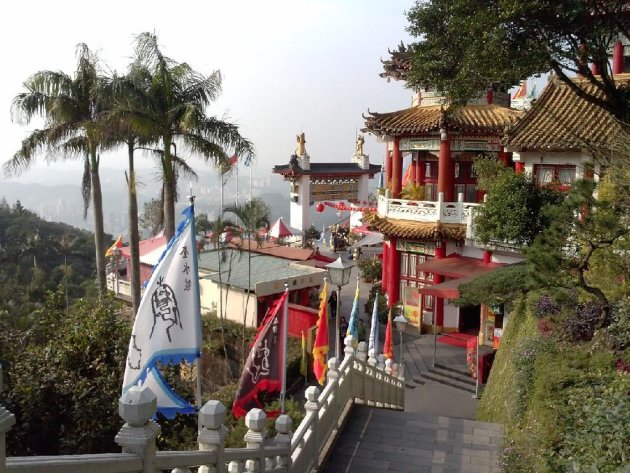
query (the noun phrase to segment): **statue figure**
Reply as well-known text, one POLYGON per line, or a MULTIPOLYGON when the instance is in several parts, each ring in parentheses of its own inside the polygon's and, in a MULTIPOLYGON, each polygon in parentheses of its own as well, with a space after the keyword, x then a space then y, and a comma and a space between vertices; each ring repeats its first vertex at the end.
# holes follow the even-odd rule
POLYGON ((363 156, 364 154, 363 150, 364 140, 364 136, 362 135, 358 135, 356 142, 356 156, 363 156))
POLYGON ((304 155, 306 155, 305 145, 306 141, 305 138, 305 134, 303 131, 301 134, 297 135, 297 145, 295 153, 296 156, 300 157, 304 155))

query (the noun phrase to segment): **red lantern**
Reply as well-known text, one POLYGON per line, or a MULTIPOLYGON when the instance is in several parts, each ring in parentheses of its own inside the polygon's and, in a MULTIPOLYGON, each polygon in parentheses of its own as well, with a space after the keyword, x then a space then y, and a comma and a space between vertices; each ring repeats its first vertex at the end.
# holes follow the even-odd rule
POLYGON ((316 204, 315 208, 318 213, 322 213, 323 212, 325 208, 324 204, 320 202, 316 204))

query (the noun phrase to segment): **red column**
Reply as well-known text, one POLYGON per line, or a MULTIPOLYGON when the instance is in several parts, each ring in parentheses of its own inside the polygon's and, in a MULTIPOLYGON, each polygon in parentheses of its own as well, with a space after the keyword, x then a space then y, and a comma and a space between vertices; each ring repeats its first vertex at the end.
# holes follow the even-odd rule
POLYGON ((425 177, 426 163, 424 160, 420 159, 422 157, 420 156, 425 157, 424 153, 418 155, 418 160, 416 170, 416 181, 418 185, 423 186, 425 185, 425 177))
POLYGON ((389 149, 389 145, 388 143, 388 148, 386 152, 385 169, 386 173, 386 177, 385 184, 386 188, 391 188, 392 168, 392 153, 389 149))
POLYGON ((399 300, 400 284, 400 257, 399 252, 396 247, 396 239, 390 237, 390 244, 388 260, 389 271, 388 294, 388 303, 389 307, 393 307, 399 300))
POLYGON ((417 178, 417 173, 418 163, 417 158, 412 158, 412 160, 410 164, 411 165, 410 174, 411 182, 415 185, 419 184, 418 183, 417 178))
POLYGON ((493 90, 491 89, 490 88, 487 92, 486 99, 487 97, 487 104, 492 104, 493 102, 493 90))
POLYGON ((382 270, 381 285, 383 294, 387 293, 388 283, 388 262, 389 246, 387 242, 383 242, 382 253, 382 270))
POLYGON ((492 251, 485 250, 483 254, 483 262, 484 264, 488 264, 491 263, 492 255, 492 251))
POLYGON ((446 133, 442 133, 440 143, 438 169, 438 191, 443 193, 445 202, 450 202, 454 201, 453 195, 454 191, 453 187, 454 177, 454 167, 452 163, 450 148, 450 138, 446 133))
MULTIPOLYGON (((437 326, 439 331, 444 324, 444 299, 436 297, 434 304, 434 311, 437 326)), ((435 255, 436 259, 441 259, 445 258, 446 254, 446 242, 442 240, 439 243, 439 249, 438 246, 438 242, 436 242, 435 255)), ((438 284, 444 281, 444 276, 433 274, 433 283, 438 284)))
POLYGON ((395 137, 393 142, 392 159, 392 198, 400 198, 401 187, 402 179, 402 157, 400 151, 400 137, 395 137))
POLYGON ((624 49, 623 45, 620 41, 616 41, 613 47, 613 59, 612 70, 613 74, 619 74, 623 72, 624 64, 623 65, 624 59, 624 49))
POLYGON ((515 162, 515 172, 518 173, 524 173, 525 171, 525 164, 522 162, 515 162))
POLYGON ((503 166, 509 167, 509 155, 507 151, 502 147, 501 148, 498 153, 498 159, 505 165, 503 166))

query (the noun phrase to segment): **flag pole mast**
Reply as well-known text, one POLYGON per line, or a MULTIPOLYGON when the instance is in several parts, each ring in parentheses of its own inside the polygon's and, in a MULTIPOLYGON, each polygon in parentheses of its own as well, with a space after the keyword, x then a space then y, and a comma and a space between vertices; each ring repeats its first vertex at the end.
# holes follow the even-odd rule
MULTIPOLYGON (((202 332, 200 300, 200 294, 198 268, 198 260, 196 240, 195 209, 194 205, 195 197, 192 191, 192 184, 190 181, 190 191, 189 200, 191 208, 191 224, 192 246, 194 283, 196 288, 196 293, 195 300, 193 301, 195 312, 197 316, 197 332, 202 340, 203 339, 202 332)), ((196 362, 196 380, 195 397, 196 405, 199 410, 202 406, 201 383, 201 369, 202 365, 201 360, 201 353, 199 353, 199 357, 196 362)), ((198 346, 202 346, 200 342, 198 346)))
POLYGON ((280 399, 281 409, 281 413, 284 414, 285 412, 286 384, 286 365, 287 353, 288 331, 288 297, 289 287, 288 283, 285 283, 285 291, 286 297, 285 297, 283 313, 282 336, 282 375, 280 399))
POLYGON ((236 165, 236 206, 240 205, 239 204, 239 175, 238 171, 239 169, 238 160, 237 158, 236 165))

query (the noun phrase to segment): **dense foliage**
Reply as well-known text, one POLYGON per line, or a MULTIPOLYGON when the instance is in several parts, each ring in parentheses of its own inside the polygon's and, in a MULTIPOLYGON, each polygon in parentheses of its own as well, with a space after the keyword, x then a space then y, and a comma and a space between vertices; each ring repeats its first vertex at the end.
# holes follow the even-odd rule
POLYGON ((375 282, 381 279, 382 275, 382 260, 375 256, 370 258, 359 259, 357 263, 362 277, 364 281, 371 283, 375 282))
POLYGON ((416 2, 407 15, 409 22, 408 31, 418 40, 410 46, 412 53, 412 68, 407 81, 410 87, 435 86, 456 101, 464 102, 490 87, 506 89, 524 79, 551 70, 562 80, 569 83, 574 92, 608 111, 618 118, 627 118, 630 89, 616 87, 608 64, 609 48, 618 37, 630 37, 627 22, 618 19, 627 13, 627 0, 598 1, 586 0, 521 0, 517 2, 498 0, 480 2, 476 0, 432 0, 416 2), (586 78, 584 85, 575 85, 569 78, 578 74, 586 78), (589 62, 597 66, 599 75, 595 75, 589 68, 589 62), (586 92, 586 84, 593 84, 595 92, 586 92))
POLYGON ((485 304, 489 306, 511 302, 519 295, 523 293, 527 290, 527 267, 523 264, 516 264, 499 268, 494 271, 487 273, 460 285, 459 289, 460 293, 460 298, 453 301, 458 306, 485 304))
POLYGON ((590 312, 591 302, 579 298, 576 292, 554 294, 531 292, 526 296, 518 298, 501 342, 490 378, 479 407, 478 419, 504 423, 506 427, 506 445, 503 468, 505 472, 606 471, 621 471, 630 453, 628 446, 630 431, 627 421, 629 401, 628 386, 630 375, 620 367, 629 359, 628 345, 619 339, 617 333, 624 333, 622 340, 630 331, 628 319, 628 303, 621 301, 616 305, 612 316, 617 325, 600 331, 590 331, 586 338, 583 331, 572 333, 566 330, 567 325, 588 318, 584 311, 590 312))
POLYGON ((547 206, 561 203, 563 197, 561 193, 551 188, 541 188, 536 185, 529 176, 515 172, 494 159, 484 158, 477 158, 474 164, 478 179, 478 187, 487 192, 487 199, 476 212, 474 233, 476 238, 482 242, 519 247, 526 246, 532 243, 537 235, 550 224, 550 217, 543 211, 547 206))
POLYGON ((67 311, 63 291, 48 292, 42 307, 31 314, 31 325, 26 329, 11 328, 0 331, 0 350, 5 378, 5 390, 0 397, 0 402, 16 415, 17 422, 7 439, 9 455, 96 453, 119 450, 113 439, 123 423, 118 414, 118 404, 131 326, 130 321, 120 313, 119 305, 111 301, 93 302, 78 299, 67 311))
POLYGON ((95 287, 92 281, 95 269, 94 260, 94 243, 90 233, 60 223, 46 222, 24 208, 18 200, 12 207, 3 199, 0 203, 0 329, 28 324, 27 320, 34 308, 40 305, 47 290, 57 289, 58 284, 62 286, 70 299, 94 292, 95 287))

